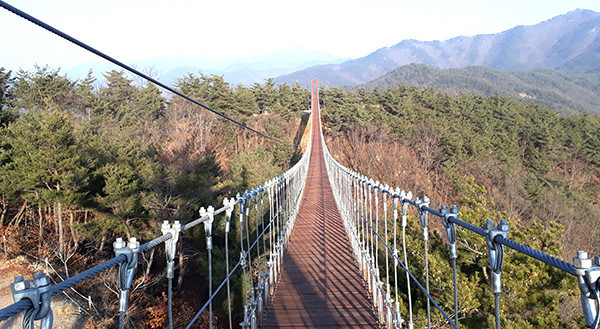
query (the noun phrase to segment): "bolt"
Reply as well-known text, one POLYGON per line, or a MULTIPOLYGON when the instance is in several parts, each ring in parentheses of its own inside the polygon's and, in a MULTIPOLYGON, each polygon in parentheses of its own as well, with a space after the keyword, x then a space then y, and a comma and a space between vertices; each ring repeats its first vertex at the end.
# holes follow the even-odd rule
POLYGON ((446 205, 442 205, 440 211, 443 215, 444 214, 448 213, 448 209, 446 205))
POLYGON ((33 287, 42 287, 50 285, 50 281, 49 277, 44 275, 44 273, 40 271, 41 272, 38 272, 34 273, 33 278, 34 276, 34 280, 31 281, 33 287))
POLYGON ((483 228, 486 230, 494 230, 495 228, 495 226, 492 220, 488 218, 484 224, 483 223, 483 228))
POLYGON ((166 220, 164 220, 161 228, 162 231, 168 230, 170 227, 169 222, 166 220))
POLYGON ((574 258, 573 261, 574 266, 579 269, 588 269, 592 267, 592 259, 588 258, 588 255, 586 251, 581 250, 577 252, 577 257, 574 258))
POLYGON ((450 211, 452 212, 450 213, 457 214, 459 213, 459 211, 458 207, 454 204, 454 206, 453 204, 450 211))
POLYGON ((131 237, 129 240, 128 247, 129 248, 133 250, 139 248, 140 244, 135 237, 131 237))
POLYGON ((500 224, 497 225, 497 229, 503 231, 509 231, 509 226, 506 219, 501 219, 501 220, 500 224))
POLYGON ((126 247, 126 245, 122 238, 118 237, 120 238, 115 239, 117 240, 113 243, 113 248, 116 249, 121 249, 126 247))
POLYGON ((28 280, 24 280, 24 276, 18 276, 14 278, 14 283, 11 284, 11 290, 13 293, 22 291, 30 288, 30 283, 28 280))

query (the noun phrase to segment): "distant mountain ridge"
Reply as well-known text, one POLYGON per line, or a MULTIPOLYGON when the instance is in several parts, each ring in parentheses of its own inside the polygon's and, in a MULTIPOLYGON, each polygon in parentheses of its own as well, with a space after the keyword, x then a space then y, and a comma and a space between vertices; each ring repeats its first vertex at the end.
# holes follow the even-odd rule
POLYGON ((421 64, 411 64, 396 69, 368 83, 358 86, 359 88, 384 90, 398 84, 421 87, 431 87, 448 94, 468 93, 486 96, 499 95, 516 98, 543 106, 564 114, 581 113, 600 114, 600 73, 588 74, 578 74, 546 69, 541 69, 529 71, 503 71, 481 66, 474 66, 463 68, 440 69, 421 64))
MULTIPOLYGON (((235 86, 240 83, 248 86, 255 82, 262 83, 267 78, 272 78, 309 67, 315 65, 327 63, 338 63, 347 60, 321 51, 313 51, 299 45, 277 53, 229 59, 169 57, 144 60, 128 60, 126 63, 144 72, 149 73, 166 84, 173 85, 176 79, 191 73, 196 74, 200 71, 205 74, 213 74, 223 76, 225 81, 235 86)), ((91 68, 96 79, 103 80, 102 73, 115 69, 121 69, 111 63, 98 61, 87 62, 70 68, 61 69, 71 77, 77 79, 84 78, 91 68)))
POLYGON ((419 63, 440 68, 454 68, 472 66, 485 66, 501 70, 512 70, 554 69, 577 73, 589 73, 600 72, 600 13, 589 10, 578 9, 537 24, 528 26, 518 26, 500 33, 466 37, 462 36, 443 41, 427 41, 405 40, 393 46, 380 49, 364 57, 336 64, 314 66, 304 70, 278 77, 275 81, 279 83, 299 83, 305 86, 310 85, 310 80, 318 77, 321 84, 328 86, 352 86, 368 82, 401 66, 413 63, 419 63))

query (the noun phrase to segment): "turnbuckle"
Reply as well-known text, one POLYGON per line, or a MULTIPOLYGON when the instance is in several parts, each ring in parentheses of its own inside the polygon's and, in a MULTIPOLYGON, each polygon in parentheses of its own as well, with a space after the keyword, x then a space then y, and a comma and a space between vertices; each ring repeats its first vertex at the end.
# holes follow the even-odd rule
POLYGON ((407 224, 408 205, 408 200, 411 200, 413 196, 411 191, 407 192, 406 193, 404 190, 400 191, 401 203, 402 208, 401 209, 402 214, 401 219, 401 227, 406 228, 407 224))

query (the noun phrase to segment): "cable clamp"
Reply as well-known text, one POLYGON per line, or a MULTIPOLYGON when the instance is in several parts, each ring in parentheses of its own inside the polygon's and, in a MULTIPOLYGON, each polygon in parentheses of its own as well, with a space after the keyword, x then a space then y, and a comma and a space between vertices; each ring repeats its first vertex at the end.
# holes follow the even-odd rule
POLYGON ((42 272, 35 272, 32 280, 25 280, 23 276, 14 277, 14 282, 10 285, 13 296, 14 303, 24 299, 29 299, 33 307, 26 311, 23 317, 22 324, 23 328, 34 328, 34 320, 41 320, 40 328, 52 328, 53 320, 53 314, 51 309, 50 278, 42 272))
POLYGON ((501 271, 503 266, 504 250, 504 246, 494 240, 499 236, 506 238, 509 232, 509 226, 506 220, 502 219, 500 223, 495 227, 493 222, 491 219, 487 219, 483 226, 484 231, 486 234, 486 243, 488 247, 488 251, 490 266, 492 270, 492 291, 494 294, 498 294, 502 292, 501 279, 501 271))
POLYGON ((581 293, 580 298, 586 324, 591 327, 594 327, 597 321, 599 321, 597 311, 597 303, 600 303, 599 297, 600 283, 600 255, 595 256, 594 261, 588 257, 587 251, 578 251, 577 256, 573 260, 573 264, 575 268, 579 287, 581 293))
POLYGON ((230 198, 229 201, 226 197, 223 202, 223 204, 226 208, 226 219, 225 232, 228 233, 230 232, 230 223, 231 219, 235 206, 236 202, 234 198, 230 198))
POLYGON ((399 255, 399 251, 398 249, 394 247, 392 250, 393 260, 394 262, 394 266, 398 266, 399 255))
POLYGON ((240 265, 243 267, 241 268, 246 268, 247 263, 246 258, 246 253, 242 250, 240 253, 240 265))
POLYGON ((205 230, 206 235, 206 239, 207 249, 211 250, 213 246, 212 241, 212 226, 214 219, 214 208, 213 206, 209 206, 206 210, 204 207, 200 207, 199 214, 201 218, 207 217, 203 222, 205 230))
POLYGON ((119 310, 121 312, 127 312, 128 306, 129 290, 131 286, 135 272, 135 268, 137 263, 140 244, 135 237, 131 237, 128 243, 125 243, 122 238, 117 238, 113 245, 114 251, 116 256, 125 255, 127 260, 119 265, 119 274, 120 289, 119 310))
POLYGON ((379 181, 375 181, 373 184, 373 189, 377 189, 381 191, 383 190, 383 186, 382 185, 379 181))
POLYGON ((422 232, 424 241, 428 241, 428 222, 429 218, 428 214, 430 214, 426 211, 424 211, 423 207, 428 207, 430 204, 430 199, 426 196, 424 196, 422 201, 418 198, 415 199, 415 202, 418 208, 418 210, 420 217, 420 223, 422 227, 422 232))
POLYGON ((449 210, 446 205, 442 205, 440 211, 443 215, 442 222, 446 230, 447 237, 449 242, 450 254, 451 259, 457 259, 456 240, 456 230, 454 222, 450 221, 450 218, 457 219, 459 211, 458 207, 454 204, 449 210))
POLYGON ((425 212, 426 213, 423 209, 423 207, 428 207, 430 204, 430 199, 426 196, 425 195, 421 201, 419 198, 415 198, 415 202, 418 208, 418 210, 420 214, 425 212))
POLYGON ((250 192, 251 198, 257 198, 257 197, 259 193, 257 189, 256 188, 252 188, 250 192))
POLYGON ((170 234, 171 238, 165 241, 165 250, 167 265, 167 278, 171 279, 174 278, 174 258, 175 260, 177 241, 178 241, 181 229, 181 225, 179 221, 176 221, 172 224, 165 220, 162 225, 161 230, 164 235, 170 234))

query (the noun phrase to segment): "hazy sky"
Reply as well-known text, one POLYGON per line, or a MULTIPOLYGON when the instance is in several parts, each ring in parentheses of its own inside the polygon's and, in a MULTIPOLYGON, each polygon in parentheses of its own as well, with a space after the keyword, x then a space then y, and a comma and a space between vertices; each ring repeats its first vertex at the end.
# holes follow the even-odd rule
MULTIPOLYGON (((212 58, 227 58, 272 53, 300 45, 312 50, 321 50, 337 56, 355 58, 363 56, 379 48, 393 45, 405 39, 432 40, 444 40, 457 36, 500 32, 518 25, 531 25, 578 8, 600 11, 600 0, 394 0, 308 0, 298 1, 276 0, 105 0, 101 1, 81 0, 5 0, 10 4, 118 59, 128 61, 170 56, 212 58)), ((35 63, 68 68, 97 58, 5 10, 0 8, 0 67, 31 69, 35 63)))

